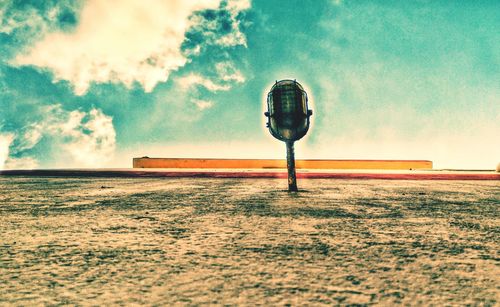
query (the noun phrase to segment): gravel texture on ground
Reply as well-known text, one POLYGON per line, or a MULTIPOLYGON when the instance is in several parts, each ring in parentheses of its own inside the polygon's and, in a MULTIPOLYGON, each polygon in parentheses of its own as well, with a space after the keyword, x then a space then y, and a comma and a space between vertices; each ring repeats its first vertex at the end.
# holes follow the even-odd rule
POLYGON ((500 213, 500 181, 303 180, 299 181, 300 193, 284 192, 286 181, 273 179, 77 178, 0 177, 0 305, 69 304, 184 304, 188 305, 209 304, 323 304, 360 305, 401 303, 412 305, 498 305, 500 301, 500 213))

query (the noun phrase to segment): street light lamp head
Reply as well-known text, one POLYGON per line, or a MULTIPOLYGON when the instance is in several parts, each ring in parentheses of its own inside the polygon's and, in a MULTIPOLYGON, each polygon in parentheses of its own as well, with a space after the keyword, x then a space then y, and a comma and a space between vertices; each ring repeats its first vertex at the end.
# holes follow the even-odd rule
POLYGON ((308 109, 308 99, 307 94, 302 86, 295 80, 282 80, 276 82, 271 89, 267 97, 267 105, 268 111, 264 113, 268 119, 267 126, 274 137, 285 142, 292 142, 300 139, 305 136, 309 128, 310 118, 312 111, 308 109))
POLYGON ((286 143, 287 151, 288 187, 288 191, 297 191, 294 151, 294 142, 305 136, 309 128, 311 112, 313 111, 308 109, 308 101, 307 94, 302 86, 295 80, 282 80, 276 82, 271 89, 267 98, 267 110, 264 114, 268 119, 267 126, 274 137, 286 143))

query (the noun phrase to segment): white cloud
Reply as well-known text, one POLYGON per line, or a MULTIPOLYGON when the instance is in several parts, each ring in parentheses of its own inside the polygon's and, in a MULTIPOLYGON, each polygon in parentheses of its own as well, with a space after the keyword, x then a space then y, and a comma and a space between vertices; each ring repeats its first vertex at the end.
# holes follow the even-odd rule
POLYGON ((251 2, 248 0, 229 0, 226 7, 230 13, 231 23, 231 31, 215 40, 216 44, 229 47, 241 45, 246 47, 247 43, 245 35, 241 32, 240 27, 240 22, 237 18, 238 14, 242 11, 247 10, 251 7, 251 2))
POLYGON ((48 152, 56 162, 53 166, 62 167, 99 167, 105 165, 113 158, 116 145, 116 136, 111 117, 106 115, 100 110, 95 108, 87 112, 78 110, 70 111, 63 110, 60 104, 43 107, 41 113, 45 115, 41 121, 25 127, 23 132, 17 135, 11 134, 0 135, 0 168, 21 169, 38 167, 37 159, 26 155, 26 151, 36 146, 42 138, 46 138, 52 148, 52 152, 48 152), (12 156, 8 157, 10 152, 12 156))
POLYGON ((5 169, 34 169, 38 167, 38 161, 35 159, 31 157, 13 158, 11 157, 6 160, 5 165, 5 169))
POLYGON ((192 73, 188 75, 181 77, 176 80, 177 84, 182 88, 180 89, 186 90, 194 86, 200 86, 204 87, 208 90, 213 92, 218 91, 228 91, 231 87, 226 84, 218 84, 211 80, 199 74, 192 73))
POLYGON ((249 0, 229 0, 227 6, 228 9, 233 12, 237 12, 249 9, 251 6, 251 1, 249 0))
POLYGON ((69 0, 47 1, 42 5, 32 5, 28 4, 19 6, 16 1, 0 0, 0 33, 8 35, 15 35, 17 43, 29 42, 36 38, 44 35, 48 32, 57 29, 63 28, 67 30, 73 26, 72 21, 67 21, 72 19, 81 6, 82 2, 69 0))
POLYGON ((192 102, 197 106, 199 110, 204 110, 213 107, 214 103, 212 101, 197 99, 193 99, 192 102))
POLYGON ((2 2, 2 7, 0 7, 0 32, 9 35, 14 31, 20 28, 26 28, 42 30, 46 30, 47 26, 42 16, 39 15, 35 9, 31 8, 24 11, 14 10, 12 14, 7 14, 11 9, 12 3, 7 3, 4 7, 2 2))
MULTIPOLYGON (((24 54, 18 55, 14 62, 18 65, 31 65, 52 70, 56 80, 68 80, 73 84, 75 93, 81 95, 87 91, 91 83, 121 82, 129 87, 136 81, 148 92, 152 90, 158 82, 165 82, 171 72, 183 66, 187 60, 181 51, 185 33, 190 26, 189 16, 195 11, 205 9, 217 9, 221 0, 200 0, 194 1, 172 0, 167 1, 157 0, 142 1, 130 0, 111 1, 89 0, 83 8, 80 17, 80 23, 72 33, 57 32, 48 34, 24 54)), ((234 10, 245 5, 234 5, 234 10)))
POLYGON ((16 146, 16 151, 21 151, 28 150, 32 148, 39 142, 43 135, 42 134, 42 129, 41 125, 37 123, 38 124, 33 124, 27 127, 24 132, 21 136, 16 139, 18 139, 18 143, 16 146))
POLYGON ((5 161, 7 160, 9 153, 9 148, 14 138, 15 137, 11 134, 0 134, 0 169, 3 169, 5 165, 5 161))
POLYGON ((65 164, 73 164, 82 167, 95 167, 103 165, 112 159, 115 150, 116 136, 112 121, 112 117, 106 115, 100 110, 95 108, 87 112, 77 110, 69 112, 63 110, 60 105, 55 105, 50 107, 47 118, 41 126, 44 131, 59 145, 62 150, 62 158, 65 164))
POLYGON ((216 75, 214 79, 218 79, 218 83, 206 77, 199 74, 193 73, 177 78, 175 81, 180 88, 185 91, 197 86, 203 87, 212 92, 221 91, 227 91, 231 89, 231 83, 241 83, 245 81, 243 74, 238 70, 237 70, 231 62, 228 61, 224 62, 220 62, 215 65, 215 73, 216 75))
POLYGON ((231 82, 232 81, 238 83, 242 83, 246 80, 241 72, 242 71, 237 70, 234 65, 230 62, 223 62, 216 64, 216 70, 218 74, 221 79, 227 82, 231 82))
MULTIPOLYGON (((222 6, 227 11, 227 15, 222 14, 216 18, 207 18, 201 14, 192 16, 190 19, 192 30, 202 35, 204 39, 204 44, 209 45, 216 45, 224 47, 247 46, 246 37, 240 28, 241 22, 238 18, 239 12, 249 9, 251 5, 250 1, 246 0, 229 0, 222 6), (230 26, 230 29, 223 29, 221 32, 221 25, 223 22, 225 26, 230 26)), ((197 46, 190 50, 189 50, 191 54, 197 54, 201 51, 197 46)))

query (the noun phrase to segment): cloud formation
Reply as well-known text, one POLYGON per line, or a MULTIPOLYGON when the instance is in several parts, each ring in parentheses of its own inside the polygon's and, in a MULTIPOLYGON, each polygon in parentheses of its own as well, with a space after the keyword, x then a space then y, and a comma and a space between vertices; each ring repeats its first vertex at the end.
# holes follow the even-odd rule
POLYGON ((199 110, 203 110, 208 109, 212 107, 213 107, 214 103, 212 101, 197 99, 193 99, 192 102, 196 105, 199 110))
POLYGON ((103 166, 113 158, 116 144, 116 134, 112 121, 112 117, 105 115, 100 109, 94 108, 87 112, 79 110, 65 111, 60 104, 44 106, 40 112, 44 117, 39 121, 24 128, 22 132, 16 135, 12 134, 0 135, 0 168, 33 168, 38 166, 37 160, 29 155, 30 151, 44 139, 57 149, 50 153, 56 162, 55 166, 67 166, 94 167, 103 166))
POLYGON ((3 169, 5 165, 5 161, 6 161, 9 154, 9 147, 13 140, 13 135, 11 134, 0 134, 0 169, 3 169))
POLYGON ((5 162, 5 164, 4 168, 7 169, 34 169, 38 167, 38 162, 35 158, 31 157, 14 158, 10 157, 5 162))
POLYGON ((192 73, 175 79, 175 83, 181 91, 178 94, 184 96, 184 100, 188 100, 198 107, 196 108, 201 111, 213 107, 214 102, 200 97, 206 97, 206 92, 203 96, 201 89, 214 93, 221 91, 229 91, 234 84, 245 82, 245 78, 243 75, 229 59, 227 61, 216 63, 209 73, 210 77, 208 77, 198 73, 192 73))
POLYGON ((112 121, 112 117, 105 115, 101 110, 94 108, 87 112, 76 110, 69 112, 62 109, 60 105, 54 105, 49 107, 48 113, 50 118, 39 125, 38 127, 52 137, 58 143, 65 154, 77 165, 88 167, 102 165, 111 159, 114 153, 116 141, 116 135, 112 121))
POLYGON ((246 46, 247 43, 245 35, 240 30, 241 24, 240 13, 249 9, 251 5, 249 0, 231 0, 221 2, 221 10, 208 10, 196 12, 189 18, 191 26, 186 36, 187 40, 184 45, 188 54, 199 54, 201 49, 200 41, 205 46, 211 46, 232 47, 240 45, 246 46))
MULTIPOLYGON (((21 10, 17 9, 14 1, 2 1, 0 8, 0 33, 9 35, 16 31, 23 30, 31 33, 36 32, 42 32, 47 31, 56 23, 61 12, 66 9, 68 3, 64 3, 60 6, 58 6, 47 8, 47 14, 43 14, 35 6, 25 5, 25 9, 21 10)), ((65 0, 60 2, 66 2, 65 0)))
POLYGON ((86 93, 91 83, 123 83, 129 88, 136 82, 142 86, 146 92, 150 92, 160 82, 166 82, 171 72, 187 64, 189 52, 183 52, 182 47, 187 29, 195 27, 211 30, 218 23, 213 21, 208 26, 208 20, 201 18, 190 18, 194 12, 202 10, 215 10, 222 5, 231 22, 226 32, 220 35, 214 33, 217 39, 207 36, 203 40, 210 39, 211 43, 226 46, 232 46, 246 43, 244 36, 239 30, 239 23, 235 20, 239 10, 248 8, 248 1, 237 1, 221 2, 221 0, 203 0, 191 1, 175 0, 165 1, 161 0, 141 1, 129 0, 111 1, 90 0, 84 5, 79 18, 80 22, 74 31, 49 33, 24 53, 17 56, 13 62, 17 65, 31 65, 52 71, 56 80, 67 80, 73 85, 75 94, 82 95, 86 93))
POLYGON ((221 91, 228 91, 231 87, 227 84, 219 84, 199 74, 191 73, 191 74, 178 78, 176 81, 182 90, 187 90, 195 86, 199 86, 203 87, 212 92, 221 91))

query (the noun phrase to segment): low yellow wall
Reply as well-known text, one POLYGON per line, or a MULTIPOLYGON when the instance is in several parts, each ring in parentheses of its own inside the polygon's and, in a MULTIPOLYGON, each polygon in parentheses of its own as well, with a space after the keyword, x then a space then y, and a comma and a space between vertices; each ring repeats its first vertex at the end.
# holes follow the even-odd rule
MULTIPOLYGON (((218 169, 265 169, 286 168, 286 160, 270 159, 197 159, 175 158, 133 158, 133 168, 190 168, 195 169, 199 168, 218 169)), ((432 169, 432 162, 427 160, 296 160, 296 169, 379 169, 398 170, 421 169, 432 169)))

